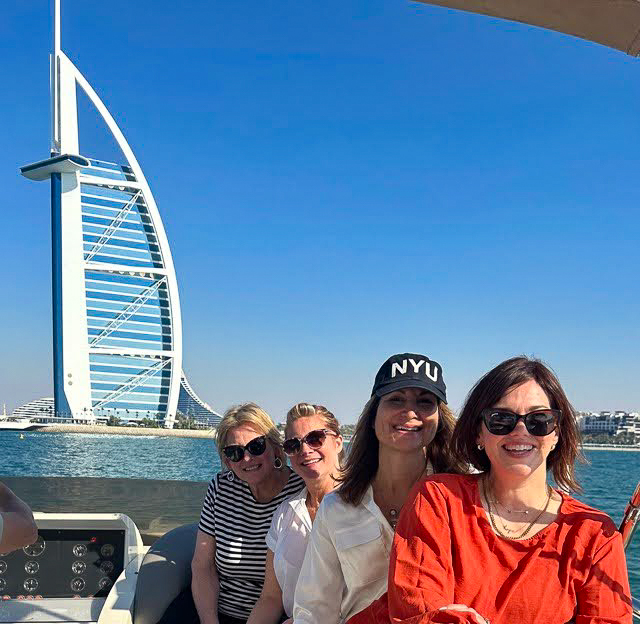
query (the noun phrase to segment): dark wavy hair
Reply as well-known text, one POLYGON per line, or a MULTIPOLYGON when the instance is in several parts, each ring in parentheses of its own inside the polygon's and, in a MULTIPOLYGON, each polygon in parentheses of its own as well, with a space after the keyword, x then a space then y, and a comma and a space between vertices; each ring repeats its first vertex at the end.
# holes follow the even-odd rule
POLYGON ((453 433, 452 445, 460 461, 468 462, 480 472, 489 472, 491 465, 486 452, 477 448, 477 437, 482 425, 481 413, 483 409, 492 407, 511 389, 528 381, 533 380, 540 385, 550 401, 550 407, 561 411, 562 415, 558 424, 558 442, 547 458, 547 469, 551 471, 558 486, 570 491, 582 491, 577 481, 574 468, 576 460, 585 461, 580 449, 580 435, 576 419, 576 414, 556 376, 541 360, 524 356, 517 356, 504 361, 487 373, 473 386, 466 399, 453 433))
MULTIPOLYGON (((379 466, 379 443, 374 430, 375 419, 380 399, 374 394, 364 407, 351 440, 346 461, 343 466, 342 476, 338 479, 341 483, 338 490, 340 497, 347 503, 358 505, 375 476, 379 466)), ((434 438, 427 448, 426 459, 432 465, 434 472, 465 473, 464 464, 457 459, 450 446, 450 441, 455 423, 455 418, 451 410, 444 402, 438 400, 438 427, 434 438)))

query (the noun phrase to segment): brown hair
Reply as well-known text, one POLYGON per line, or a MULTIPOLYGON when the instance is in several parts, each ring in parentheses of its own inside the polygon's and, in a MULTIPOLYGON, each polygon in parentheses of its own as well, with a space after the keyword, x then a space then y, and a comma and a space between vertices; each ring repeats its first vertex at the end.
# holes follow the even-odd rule
MULTIPOLYGON (((330 430, 338 436, 341 436, 340 427, 338 421, 334 415, 325 406, 306 403, 298 403, 292 407, 286 415, 285 432, 285 437, 287 437, 287 430, 292 422, 301 418, 317 416, 321 417, 325 423, 325 427, 330 430)), ((339 465, 341 466, 344 462, 345 452, 343 447, 338 456, 339 465)))
MULTIPOLYGON (((358 421, 350 444, 349 453, 343 469, 343 474, 340 479, 339 494, 344 501, 355 506, 359 504, 378 470, 379 443, 374 430, 375 419, 380 399, 374 395, 366 404, 358 421)), ((434 438, 427 448, 426 459, 432 465, 434 472, 464 473, 464 464, 458 461, 449 444, 455 423, 454 414, 444 402, 438 400, 438 427, 434 438)))
POLYGON ((217 437, 216 441, 217 447, 223 466, 226 466, 224 455, 222 450, 226 445, 228 435, 231 430, 241 425, 250 425, 259 435, 263 435, 268 439, 272 446, 276 457, 280 459, 283 465, 286 465, 286 459, 281 447, 281 438, 279 433, 273 422, 267 413, 255 403, 246 403, 230 407, 225 413, 217 428, 217 437))
POLYGON ((491 465, 485 451, 477 448, 477 438, 482 422, 480 415, 483 409, 492 407, 512 388, 533 379, 541 387, 549 399, 551 408, 560 410, 562 415, 558 424, 558 442, 547 458, 547 470, 551 470, 556 483, 566 490, 581 491, 576 478, 574 467, 576 459, 585 460, 579 448, 580 442, 580 435, 576 420, 576 414, 554 373, 541 360, 524 356, 518 356, 506 360, 484 375, 474 386, 468 394, 453 433, 452 445, 461 460, 468 462, 481 472, 489 472, 491 465))

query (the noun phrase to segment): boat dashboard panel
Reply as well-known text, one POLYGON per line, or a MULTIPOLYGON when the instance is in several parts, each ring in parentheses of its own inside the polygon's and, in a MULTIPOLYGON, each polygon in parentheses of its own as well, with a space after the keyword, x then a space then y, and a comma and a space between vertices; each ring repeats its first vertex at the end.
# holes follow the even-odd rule
POLYGON ((125 530, 40 529, 36 543, 9 554, 0 554, 0 595, 3 600, 37 600, 45 598, 71 598, 106 597, 118 577, 124 569, 124 558, 125 530))
POLYGON ((105 624, 130 622, 137 575, 144 548, 139 531, 131 519, 122 514, 54 514, 34 513, 39 536, 34 544, 10 553, 0 554, 0 624, 13 624, 20 622, 99 622, 105 624))

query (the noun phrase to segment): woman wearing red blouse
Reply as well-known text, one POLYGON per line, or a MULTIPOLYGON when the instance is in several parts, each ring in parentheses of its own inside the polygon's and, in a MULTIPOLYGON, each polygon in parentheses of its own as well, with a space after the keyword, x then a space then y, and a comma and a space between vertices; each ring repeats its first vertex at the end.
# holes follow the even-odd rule
POLYGON ((417 486, 399 518, 391 556, 388 594, 349 620, 349 624, 425 624, 429 623, 518 624, 631 624, 632 614, 629 584, 621 537, 609 516, 572 498, 563 490, 579 490, 573 467, 579 452, 579 438, 574 411, 554 374, 541 361, 517 356, 502 363, 479 380, 468 396, 452 437, 456 450, 481 473, 473 475, 434 475, 417 486), (561 490, 552 488, 546 480, 549 470, 561 490))

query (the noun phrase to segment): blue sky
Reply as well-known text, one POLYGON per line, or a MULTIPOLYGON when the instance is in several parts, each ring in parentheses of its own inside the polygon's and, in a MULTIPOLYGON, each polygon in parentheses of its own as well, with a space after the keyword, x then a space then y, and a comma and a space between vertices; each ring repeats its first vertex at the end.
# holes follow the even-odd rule
MULTIPOLYGON (((218 410, 249 399, 262 404, 279 420, 293 403, 304 400, 326 404, 344 422, 353 422, 365 402, 378 366, 391 352, 421 351, 442 363, 452 406, 457 409, 475 379, 502 359, 520 353, 537 355, 552 364, 578 409, 640 409, 638 350, 640 336, 638 166, 640 63, 619 52, 549 31, 399 0, 303 2, 190 2, 177 9, 175 2, 111 0, 101 4, 62 0, 62 47, 101 96, 125 134, 149 180, 165 224, 178 273, 184 324, 184 366, 195 389, 218 410)), ((50 248, 49 187, 20 178, 19 166, 48 156, 48 54, 51 44, 51 8, 48 0, 6 4, 0 24, 0 41, 4 148, 0 153, 2 199, 0 400, 9 408, 51 393, 50 248)), ((87 156, 111 156, 88 110, 80 150, 87 156)))

